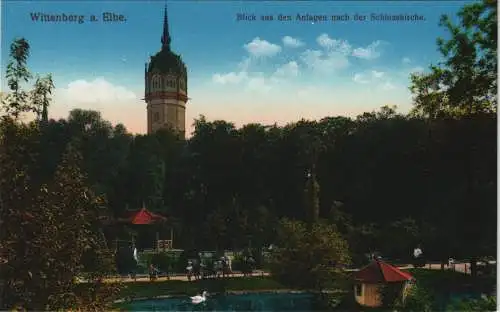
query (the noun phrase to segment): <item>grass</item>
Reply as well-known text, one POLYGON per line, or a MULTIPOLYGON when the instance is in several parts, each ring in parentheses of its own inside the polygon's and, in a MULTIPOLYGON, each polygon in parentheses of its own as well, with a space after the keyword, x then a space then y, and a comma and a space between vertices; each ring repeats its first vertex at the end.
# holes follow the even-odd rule
POLYGON ((168 281, 142 282, 131 282, 124 285, 120 293, 120 298, 130 298, 128 299, 160 296, 167 295, 192 295, 197 294, 204 290, 209 292, 242 291, 273 290, 285 289, 286 287, 269 277, 233 277, 231 278, 202 280, 189 282, 172 280, 168 281))
POLYGON ((418 285, 424 289, 430 295, 434 310, 442 310, 450 301, 451 295, 472 295, 482 293, 490 293, 496 283, 496 276, 479 276, 475 278, 468 274, 463 273, 450 270, 433 270, 420 268, 405 270, 414 276, 418 285))
POLYGON ((460 272, 449 270, 432 270, 421 268, 405 270, 413 275, 419 284, 423 287, 439 291, 442 290, 457 292, 471 290, 469 291, 487 292, 496 282, 496 276, 479 276, 474 278, 471 275, 460 272))

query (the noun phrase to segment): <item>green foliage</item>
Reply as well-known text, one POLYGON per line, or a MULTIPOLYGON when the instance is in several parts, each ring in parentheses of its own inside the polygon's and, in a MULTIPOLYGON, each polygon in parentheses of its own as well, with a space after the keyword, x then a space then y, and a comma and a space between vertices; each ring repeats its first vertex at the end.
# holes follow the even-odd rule
POLYGON ((0 159, 2 203, 2 220, 11 220, 3 228, 2 234, 3 248, 6 255, 7 263, 2 269, 6 285, 3 296, 3 302, 8 308, 16 304, 29 309, 38 310, 68 308, 78 306, 98 307, 105 306, 107 297, 112 296, 115 291, 101 284, 101 279, 105 274, 113 271, 113 263, 96 229, 99 225, 97 220, 104 203, 100 198, 94 196, 86 186, 79 168, 80 157, 73 144, 69 145, 60 165, 56 171, 52 181, 39 185, 34 184, 30 180, 21 152, 28 146, 22 144, 27 137, 33 141, 39 135, 37 129, 5 121, 2 125, 2 135, 0 159), (82 270, 81 261, 84 253, 94 251, 98 266, 89 277, 93 286, 84 296, 79 297, 74 294, 75 284, 74 280, 82 270))
POLYGON ((0 249, 3 259, 0 269, 4 285, 2 293, 2 308, 16 307, 21 309, 40 310, 76 309, 97 310, 105 309, 117 293, 118 285, 103 285, 103 278, 114 271, 113 255, 108 251, 102 233, 100 218, 106 209, 106 202, 89 188, 84 174, 81 170, 82 164, 80 141, 75 137, 60 147, 61 154, 45 174, 40 174, 38 170, 44 166, 44 131, 38 123, 22 124, 16 120, 22 112, 40 112, 39 106, 43 106, 45 115, 53 85, 50 76, 38 79, 32 92, 23 91, 20 86, 32 77, 26 66, 29 53, 29 45, 25 39, 18 39, 11 45, 11 61, 7 68, 8 85, 12 92, 4 99, 4 108, 8 114, 0 120, 0 239, 0 249), (89 283, 85 289, 79 288, 75 280, 85 272, 89 283))
POLYGON ((388 284, 381 286, 379 290, 382 300, 382 306, 389 309, 394 307, 397 303, 399 301, 402 299, 403 285, 399 283, 394 283, 392 284, 388 284))
POLYGON ((317 181, 317 178, 315 172, 311 172, 313 173, 308 173, 308 175, 304 191, 305 204, 306 210, 306 218, 309 222, 313 223, 318 221, 319 215, 319 197, 320 187, 317 181))
POLYGON ((447 306, 446 311, 462 311, 466 312, 473 311, 496 311, 497 307, 496 296, 483 296, 479 299, 467 299, 457 300, 453 302, 447 306))
POLYGON ((9 55, 11 59, 8 64, 6 72, 7 84, 12 93, 8 93, 2 104, 3 108, 6 113, 11 114, 14 118, 18 118, 21 113, 29 110, 30 107, 28 103, 29 97, 28 92, 24 91, 22 87, 22 83, 27 83, 32 77, 32 76, 27 67, 27 62, 30 52, 30 46, 26 39, 22 38, 15 39, 10 47, 10 53, 9 55))
POLYGON ((468 115, 476 113, 496 112, 497 106, 497 2, 493 0, 481 0, 483 1, 465 5, 458 14, 459 20, 459 25, 453 24, 449 16, 442 16, 440 23, 449 33, 450 39, 439 38, 437 41, 439 49, 444 59, 442 64, 431 66, 429 74, 412 75, 412 85, 410 89, 415 96, 414 114, 429 117, 433 119, 443 114, 454 115, 468 115))
POLYGON ((2 108, 6 114, 17 119, 22 113, 29 112, 35 113, 39 119, 45 118, 47 121, 47 111, 50 101, 50 95, 54 87, 53 81, 50 74, 44 77, 37 77, 32 90, 28 91, 23 89, 23 84, 28 83, 33 76, 30 72, 27 66, 27 62, 30 54, 30 46, 28 42, 25 38, 19 38, 14 40, 11 46, 9 55, 11 59, 7 66, 6 75, 7 83, 10 91, 2 101, 2 108))
POLYGON ((54 85, 51 74, 44 77, 37 77, 36 82, 35 80, 34 88, 31 93, 31 101, 33 104, 35 112, 39 120, 43 120, 43 122, 48 122, 48 112, 47 110, 50 103, 50 99, 49 96, 52 92, 54 85))
POLYGON ((339 287, 344 281, 345 277, 343 273, 342 267, 349 264, 350 260, 347 242, 341 236, 337 231, 336 227, 322 222, 314 224, 310 228, 303 222, 283 219, 279 225, 279 237, 278 250, 274 252, 271 269, 272 275, 282 282, 293 287, 300 287, 308 289, 323 289, 333 281, 339 287))
POLYGON ((152 264, 161 271, 164 272, 172 272, 176 265, 175 259, 170 255, 166 252, 162 252, 158 253, 155 253, 151 259, 151 264, 152 264))
POLYGON ((415 248, 420 242, 421 235, 419 227, 414 219, 410 218, 407 218, 395 221, 384 228, 380 234, 381 241, 391 242, 385 245, 381 251, 385 254, 388 254, 398 259, 402 259, 403 261, 407 261, 411 260, 413 248, 415 248))
POLYGON ((419 286, 418 281, 417 284, 412 285, 409 289, 404 302, 396 302, 397 311, 418 312, 430 312, 434 310, 432 306, 432 298, 427 291, 423 288, 419 286))

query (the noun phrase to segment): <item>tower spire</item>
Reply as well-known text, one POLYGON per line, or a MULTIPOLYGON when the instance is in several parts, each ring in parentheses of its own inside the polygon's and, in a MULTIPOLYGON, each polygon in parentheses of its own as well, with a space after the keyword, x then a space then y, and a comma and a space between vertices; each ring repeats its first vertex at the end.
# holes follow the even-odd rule
POLYGON ((165 3, 164 13, 163 30, 162 39, 161 37, 162 48, 170 49, 171 38, 169 32, 168 23, 167 4, 165 3))

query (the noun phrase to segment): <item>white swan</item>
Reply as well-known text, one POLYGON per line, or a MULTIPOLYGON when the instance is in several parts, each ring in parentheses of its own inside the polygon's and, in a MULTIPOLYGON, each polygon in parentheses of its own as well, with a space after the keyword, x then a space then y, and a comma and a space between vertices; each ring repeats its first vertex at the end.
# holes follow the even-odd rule
POLYGON ((193 304, 198 304, 203 302, 206 301, 206 297, 207 293, 206 291, 203 291, 201 296, 199 295, 191 297, 190 297, 193 304))

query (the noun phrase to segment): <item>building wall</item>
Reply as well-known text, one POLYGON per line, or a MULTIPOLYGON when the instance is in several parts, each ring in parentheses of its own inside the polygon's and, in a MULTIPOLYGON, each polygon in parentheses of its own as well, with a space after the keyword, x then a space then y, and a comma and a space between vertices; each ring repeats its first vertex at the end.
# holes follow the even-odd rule
POLYGON ((171 128, 181 133, 185 133, 185 116, 186 102, 181 99, 187 97, 184 82, 179 81, 182 79, 171 75, 161 75, 157 73, 147 74, 146 84, 147 120, 147 127, 148 133, 153 133, 163 128, 171 128))
MULTIPOLYGON (((369 307, 380 307, 382 304, 382 299, 381 290, 384 285, 382 284, 368 284, 362 283, 364 284, 356 284, 354 291, 355 301, 361 305, 369 307), (355 288, 360 286, 362 290, 360 297, 358 296, 355 288)), ((409 288, 411 284, 407 282, 403 282, 401 295, 404 300, 408 292, 409 288)))
POLYGON ((379 291, 379 287, 381 287, 377 284, 362 284, 362 292, 360 297, 358 297, 359 299, 358 303, 365 306, 372 307, 377 307, 381 306, 382 302, 381 301, 381 297, 379 291))

